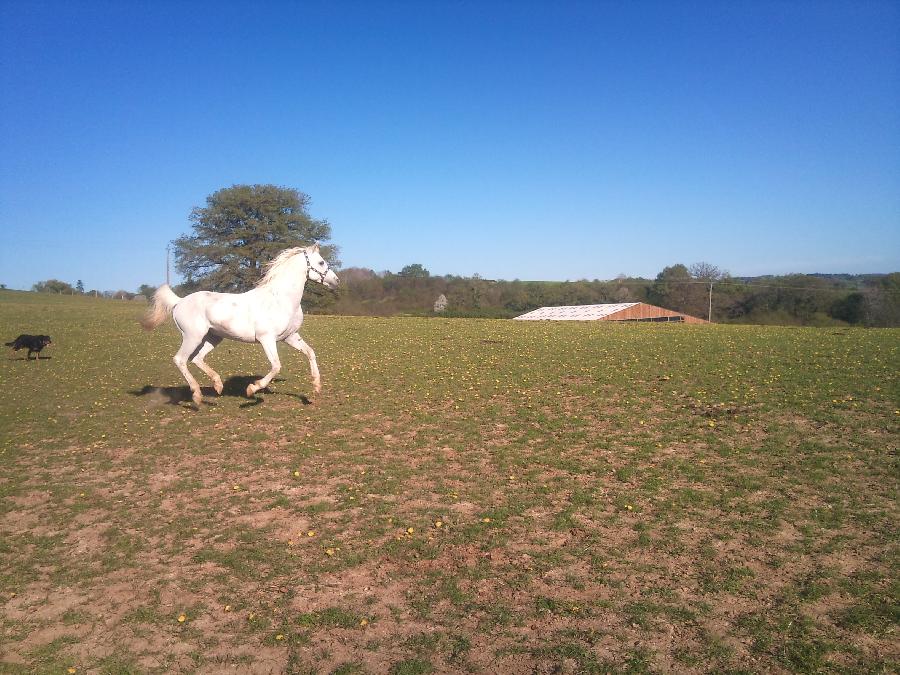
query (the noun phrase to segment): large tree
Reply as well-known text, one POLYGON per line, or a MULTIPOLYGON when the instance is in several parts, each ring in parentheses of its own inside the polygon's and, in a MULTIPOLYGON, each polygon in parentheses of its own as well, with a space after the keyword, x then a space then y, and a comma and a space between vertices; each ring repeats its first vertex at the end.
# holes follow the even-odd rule
POLYGON ((271 185, 236 185, 216 191, 207 198, 206 207, 195 207, 190 216, 195 233, 177 239, 174 243, 176 269, 185 276, 187 287, 230 292, 242 292, 252 287, 261 278, 263 265, 285 248, 319 243, 323 256, 334 264, 338 247, 327 243, 331 237, 331 226, 327 221, 312 218, 307 209, 311 199, 299 190, 271 185))
POLYGON ((38 292, 73 294, 75 290, 69 283, 55 279, 48 279, 50 280, 40 281, 33 285, 32 290, 38 292))
POLYGON ((148 301, 152 299, 156 289, 153 285, 143 284, 138 288, 137 294, 146 297, 148 301))
POLYGON ((398 276, 412 278, 428 278, 430 275, 429 271, 422 265, 418 263, 407 265, 398 273, 398 276))
POLYGON ((657 276, 649 290, 649 298, 651 303, 670 309, 690 313, 694 311, 695 289, 691 287, 694 281, 688 268, 682 264, 676 264, 664 268, 657 276))

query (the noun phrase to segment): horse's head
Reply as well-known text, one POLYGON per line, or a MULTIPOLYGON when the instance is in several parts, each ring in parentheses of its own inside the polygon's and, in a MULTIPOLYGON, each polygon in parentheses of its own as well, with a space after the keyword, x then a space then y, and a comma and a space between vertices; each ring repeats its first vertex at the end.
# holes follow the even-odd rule
POLYGON ((303 249, 307 264, 307 279, 321 283, 327 287, 334 289, 340 284, 339 279, 320 253, 318 243, 310 247, 303 249))

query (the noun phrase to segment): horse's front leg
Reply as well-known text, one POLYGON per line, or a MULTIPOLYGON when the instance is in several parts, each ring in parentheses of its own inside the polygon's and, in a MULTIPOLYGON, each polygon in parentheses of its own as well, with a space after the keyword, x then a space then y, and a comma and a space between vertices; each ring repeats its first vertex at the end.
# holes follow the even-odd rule
POLYGON ((285 343, 303 353, 308 358, 315 392, 317 394, 321 392, 321 382, 320 373, 317 364, 315 352, 302 338, 300 338, 298 333, 294 333, 284 340, 285 343))
POLYGON ((258 391, 265 388, 270 382, 280 371, 281 365, 277 350, 276 342, 273 336, 258 337, 257 340, 262 346, 271 365, 271 369, 267 375, 248 386, 246 391, 247 397, 252 397, 258 391))

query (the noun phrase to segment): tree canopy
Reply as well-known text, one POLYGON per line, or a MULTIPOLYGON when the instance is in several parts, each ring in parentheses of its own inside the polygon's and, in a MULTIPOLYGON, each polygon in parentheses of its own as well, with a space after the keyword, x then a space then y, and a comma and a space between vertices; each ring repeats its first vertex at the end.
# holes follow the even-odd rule
POLYGON ((422 265, 418 263, 407 265, 399 271, 397 276, 417 278, 428 278, 430 275, 429 271, 422 265))
POLYGON ((695 308, 696 290, 691 285, 694 280, 685 264, 676 264, 664 268, 657 276, 648 294, 652 303, 661 306, 678 311, 693 313, 695 308))
POLYGON ((38 292, 73 294, 76 290, 69 283, 55 279, 48 279, 50 280, 41 281, 33 285, 32 290, 38 292))
POLYGON ((338 247, 328 243, 331 238, 331 225, 325 220, 314 219, 308 212, 309 196, 295 189, 268 185, 236 185, 216 191, 208 197, 204 207, 195 207, 190 214, 194 234, 181 237, 174 242, 175 267, 185 278, 185 286, 191 289, 202 289, 229 292, 242 292, 252 287, 261 278, 263 265, 285 248, 310 245, 318 241, 323 256, 334 264, 338 247))
POLYGON ((149 300, 151 300, 157 288, 147 284, 141 284, 137 291, 137 294, 145 296, 149 300))

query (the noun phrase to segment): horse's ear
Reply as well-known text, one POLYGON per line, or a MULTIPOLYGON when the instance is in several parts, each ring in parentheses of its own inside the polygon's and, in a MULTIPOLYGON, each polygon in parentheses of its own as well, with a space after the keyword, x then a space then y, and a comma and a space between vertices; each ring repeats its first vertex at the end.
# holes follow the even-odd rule
POLYGON ((316 241, 313 246, 313 252, 315 253, 319 253, 319 245, 316 241))

